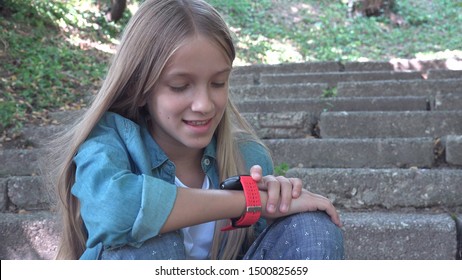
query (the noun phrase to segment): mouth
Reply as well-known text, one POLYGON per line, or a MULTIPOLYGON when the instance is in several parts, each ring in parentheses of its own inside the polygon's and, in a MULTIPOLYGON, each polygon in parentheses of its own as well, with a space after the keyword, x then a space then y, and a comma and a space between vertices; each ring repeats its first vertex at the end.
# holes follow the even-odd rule
POLYGON ((189 121, 185 120, 184 122, 189 125, 194 126, 203 126, 208 124, 211 120, 212 119, 207 119, 209 120, 192 121, 189 121))

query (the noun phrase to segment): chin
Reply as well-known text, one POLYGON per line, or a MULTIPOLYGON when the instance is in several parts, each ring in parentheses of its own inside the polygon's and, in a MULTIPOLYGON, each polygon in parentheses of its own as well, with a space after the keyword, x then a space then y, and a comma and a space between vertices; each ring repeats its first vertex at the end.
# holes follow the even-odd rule
POLYGON ((188 147, 198 149, 202 149, 206 147, 211 141, 212 137, 200 137, 200 139, 194 139, 187 142, 189 143, 185 143, 188 147))

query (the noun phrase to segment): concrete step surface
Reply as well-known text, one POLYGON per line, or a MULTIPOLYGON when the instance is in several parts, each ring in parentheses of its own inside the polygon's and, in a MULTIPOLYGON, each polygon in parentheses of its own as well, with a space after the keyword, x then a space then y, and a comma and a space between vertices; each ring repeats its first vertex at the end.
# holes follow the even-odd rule
POLYGON ((328 83, 300 83, 298 84, 270 85, 246 85, 234 86, 230 88, 230 97, 236 102, 251 100, 263 100, 286 99, 311 98, 318 98, 322 97, 329 92, 328 83))
POLYGON ((462 79, 462 70, 458 70, 438 69, 430 69, 427 74, 427 78, 430 79, 462 79))
POLYGON ((292 167, 321 168, 406 168, 412 167, 425 168, 435 167, 436 164, 434 152, 435 148, 435 140, 432 138, 413 138, 359 139, 317 139, 307 138, 305 139, 269 139, 264 141, 271 151, 276 165, 283 164, 287 164, 292 167))
POLYGON ((397 138, 401 137, 405 138, 420 137, 443 137, 447 135, 462 135, 462 109, 458 111, 415 111, 393 112, 322 112, 320 118, 320 130, 322 138, 397 138))
POLYGON ((448 214, 416 213, 410 213, 382 211, 378 212, 342 213, 341 218, 344 224, 345 254, 346 259, 357 260, 432 260, 454 260, 459 253, 457 250, 457 233, 454 219, 448 214))
POLYGON ((416 72, 405 72, 383 71, 375 71, 373 72, 341 72, 319 73, 307 73, 285 74, 262 74, 257 81, 255 78, 253 83, 270 85, 273 84, 286 84, 309 83, 326 83, 331 87, 335 87, 340 82, 356 81, 399 80, 414 80, 422 78, 420 73, 416 72))
POLYGON ((462 94, 462 77, 461 79, 425 80, 421 79, 401 80, 360 81, 338 82, 337 87, 332 87, 326 82, 313 82, 282 84, 231 84, 230 89, 230 96, 234 101, 253 100, 261 100, 305 98, 324 98, 333 96, 338 97, 386 97, 409 96, 433 97, 451 94, 459 96, 462 94))
POLYGON ((264 100, 248 100, 235 102, 240 112, 308 112, 314 115, 318 118, 322 112, 341 111, 346 111, 350 112, 357 111, 425 111, 429 109, 430 104, 426 97, 363 97, 343 98, 339 97, 333 98, 282 99, 264 100))
POLYGON ((348 62, 344 63, 338 62, 331 62, 326 62, 293 63, 286 63, 273 65, 263 64, 236 67, 233 71, 233 75, 250 75, 288 73, 303 73, 342 72, 347 72, 378 71, 390 71, 394 70, 393 64, 389 62, 348 62))
POLYGON ((48 209, 55 207, 57 197, 50 184, 47 184, 42 176, 27 176, 11 176, 3 178, 0 178, 0 211, 16 211, 23 210, 32 211, 48 209))
POLYGON ((403 80, 373 81, 361 81, 339 82, 337 88, 337 96, 342 97, 347 97, 360 96, 364 97, 369 96, 431 96, 442 95, 450 93, 455 94, 462 94, 462 78, 460 79, 445 79, 425 80, 419 79, 403 80))
POLYGON ((383 169, 359 168, 291 168, 285 176, 301 178, 306 189, 329 198, 334 204, 343 209, 355 210, 374 209, 402 209, 406 208, 421 209, 429 208, 438 209, 457 209, 462 206, 462 173, 460 169, 423 169, 413 167, 405 169, 401 168, 383 169))

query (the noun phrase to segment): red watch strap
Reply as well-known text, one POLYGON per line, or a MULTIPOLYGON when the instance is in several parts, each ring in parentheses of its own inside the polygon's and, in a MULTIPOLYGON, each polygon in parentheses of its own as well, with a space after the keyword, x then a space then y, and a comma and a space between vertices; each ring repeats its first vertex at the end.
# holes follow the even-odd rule
POLYGON ((258 221, 261 215, 261 201, 258 186, 254 180, 249 176, 240 176, 240 180, 244 193, 246 201, 246 209, 243 215, 239 218, 231 219, 231 225, 225 227, 220 230, 225 231, 232 230, 238 228, 244 227, 248 227, 252 225, 258 221))

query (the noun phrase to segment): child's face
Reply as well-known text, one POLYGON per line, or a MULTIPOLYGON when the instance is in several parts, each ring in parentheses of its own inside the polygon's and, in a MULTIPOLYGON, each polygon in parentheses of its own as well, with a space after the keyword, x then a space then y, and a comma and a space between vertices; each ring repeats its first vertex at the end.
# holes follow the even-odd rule
POLYGON ((152 134, 157 143, 167 152, 178 152, 179 148, 201 149, 208 145, 222 117, 226 107, 228 98, 228 80, 231 70, 231 66, 223 52, 206 37, 198 36, 188 40, 175 53, 169 60, 159 79, 158 85, 147 100, 147 106, 152 119, 152 134))

